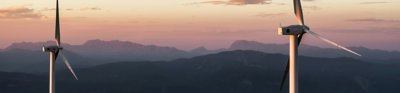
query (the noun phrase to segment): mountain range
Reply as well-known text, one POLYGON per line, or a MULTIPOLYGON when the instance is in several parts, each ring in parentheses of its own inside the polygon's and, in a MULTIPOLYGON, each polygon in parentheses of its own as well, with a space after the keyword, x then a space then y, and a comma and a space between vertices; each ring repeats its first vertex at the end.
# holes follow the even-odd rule
MULTIPOLYGON (((64 43, 65 53, 72 63, 73 67, 81 68, 114 62, 127 61, 166 61, 183 58, 189 58, 202 55, 217 53, 225 51, 242 50, 253 50, 269 53, 288 54, 288 44, 266 44, 254 41, 238 40, 232 43, 230 47, 216 50, 210 50, 204 47, 201 47, 188 51, 183 50, 172 47, 159 46, 153 45, 146 45, 125 41, 121 41, 115 40, 111 41, 95 40, 90 40, 80 45, 73 45, 64 43)), ((0 50, 0 71, 15 72, 47 72, 48 60, 48 54, 41 51, 42 45, 55 45, 55 42, 47 41, 49 42, 38 42, 34 43, 30 42, 23 42, 11 44, 9 47, 0 50)), ((362 57, 358 57, 344 51, 338 49, 328 48, 323 48, 306 45, 302 45, 299 49, 300 55, 312 57, 332 58, 347 57, 361 60, 369 62, 374 62, 387 64, 399 62, 400 51, 390 51, 371 49, 360 47, 349 47, 352 49, 362 54, 362 57)), ((66 66, 61 66, 57 69, 62 69, 66 66)), ((60 61, 57 64, 63 65, 60 61)))
MULTIPOLYGON (((109 63, 85 68, 75 69, 80 79, 78 81, 74 80, 72 75, 65 69, 57 71, 57 83, 56 91, 59 93, 153 93, 280 93, 278 92, 287 93, 288 91, 286 86, 283 91, 279 90, 280 83, 285 65, 287 56, 282 54, 276 54, 247 50, 238 50, 234 51, 228 51, 189 58, 185 58, 168 61, 126 61, 109 63)), ((383 64, 367 62, 351 58, 323 58, 299 56, 299 80, 300 92, 305 93, 396 93, 400 92, 397 86, 400 81, 399 63, 387 64, 383 64)), ((0 89, 5 93, 40 93, 47 92, 48 78, 47 73, 41 74, 30 74, 10 72, 0 72, 1 75, 0 80, 0 89)))
MULTIPOLYGON (((363 55, 362 56, 362 57, 357 56, 340 49, 334 48, 324 48, 302 44, 299 48, 299 55, 314 57, 334 58, 341 57, 348 57, 358 59, 365 61, 379 61, 394 60, 398 60, 400 56, 400 52, 398 51, 390 51, 375 49, 370 49, 363 47, 349 47, 349 49, 351 49, 363 55)), ((266 44, 254 41, 238 40, 233 43, 229 49, 230 50, 251 50, 260 51, 268 53, 273 53, 288 54, 289 52, 289 45, 287 44, 266 44)), ((384 63, 388 63, 386 62, 381 62, 384 63)))

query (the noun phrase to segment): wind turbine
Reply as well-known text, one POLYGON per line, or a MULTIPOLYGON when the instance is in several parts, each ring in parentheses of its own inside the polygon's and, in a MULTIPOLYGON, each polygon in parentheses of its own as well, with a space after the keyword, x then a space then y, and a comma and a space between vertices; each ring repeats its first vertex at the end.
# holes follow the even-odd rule
POLYGON ((290 39, 290 52, 287 66, 286 67, 282 80, 280 89, 282 90, 288 71, 289 73, 289 93, 298 93, 298 68, 295 66, 297 65, 298 47, 299 46, 303 36, 305 33, 309 33, 313 36, 337 47, 358 56, 362 56, 362 55, 353 51, 334 42, 325 38, 318 34, 314 32, 310 31, 310 28, 304 24, 303 12, 302 11, 301 1, 299 0, 293 0, 294 6, 294 10, 296 18, 299 24, 297 25, 292 25, 278 28, 278 34, 283 35, 289 35, 290 39))
POLYGON ((49 93, 55 93, 55 62, 58 56, 59 53, 61 57, 64 62, 72 74, 75 78, 77 81, 78 79, 75 73, 69 63, 67 59, 63 53, 61 51, 64 49, 61 47, 60 36, 60 30, 59 13, 58 0, 56 2, 56 17, 55 34, 55 39, 57 43, 57 46, 43 46, 43 52, 50 52, 50 58, 49 81, 49 93))

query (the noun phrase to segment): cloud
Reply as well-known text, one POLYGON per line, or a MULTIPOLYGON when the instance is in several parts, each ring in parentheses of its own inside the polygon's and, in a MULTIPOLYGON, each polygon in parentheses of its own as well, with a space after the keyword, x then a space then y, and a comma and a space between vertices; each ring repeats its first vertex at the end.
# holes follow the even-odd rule
POLYGON ((41 11, 55 11, 57 9, 53 8, 45 8, 41 9, 41 11))
POLYGON ((197 4, 207 4, 222 5, 250 5, 254 4, 252 5, 257 4, 271 4, 271 0, 232 0, 226 1, 218 0, 214 0, 212 1, 207 1, 196 3, 197 4))
POLYGON ((0 9, 0 19, 39 19, 46 16, 43 15, 39 12, 35 12, 34 9, 29 8, 22 6, 23 7, 19 6, 21 7, 12 7, 0 9))
POLYGON ((391 2, 362 2, 359 4, 378 4, 389 3, 391 2))
POLYGON ((268 17, 281 16, 287 14, 285 13, 259 13, 261 14, 257 14, 256 16, 263 17, 268 17))
POLYGON ((286 3, 275 3, 273 4, 280 5, 286 5, 286 3))
MULTIPOLYGON (((274 4, 279 5, 286 5, 288 3, 285 3, 273 2, 274 4)), ((313 2, 318 0, 301 0, 307 2, 313 2)), ((292 2, 288 4, 293 4, 293 2, 292 2)), ((270 1, 272 0, 268 0, 270 1)))
POLYGON ((103 10, 101 8, 95 7, 85 7, 87 8, 82 8, 79 10, 84 11, 94 11, 103 10))
MULTIPOLYGON (((55 11, 57 9, 55 8, 44 8, 39 11, 55 11)), ((72 11, 74 9, 70 8, 68 8, 64 10, 68 11, 72 11)), ((62 8, 61 11, 63 10, 62 8)))
POLYGON ((226 4, 226 1, 203 1, 205 2, 201 2, 199 3, 203 3, 216 4, 226 4))
POLYGON ((366 18, 362 19, 350 19, 346 21, 355 22, 361 22, 376 23, 400 23, 400 20, 388 20, 384 19, 370 18, 366 18))
POLYGON ((314 10, 320 10, 323 9, 317 6, 304 6, 304 8, 314 10))
MULTIPOLYGON (((55 11, 57 9, 55 8, 44 8, 39 11, 55 11)), ((62 12, 62 10, 69 11, 73 11, 75 9, 71 8, 66 8, 68 9, 60 9, 62 12)))

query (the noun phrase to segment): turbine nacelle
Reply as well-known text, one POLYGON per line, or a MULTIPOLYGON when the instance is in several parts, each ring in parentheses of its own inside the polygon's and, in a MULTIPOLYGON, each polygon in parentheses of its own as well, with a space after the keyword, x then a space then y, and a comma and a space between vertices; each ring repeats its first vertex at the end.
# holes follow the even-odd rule
POLYGON ((308 26, 298 25, 289 25, 291 26, 279 27, 278 30, 278 34, 281 35, 296 35, 301 34, 306 32, 305 29, 308 30, 309 30, 309 27, 308 26))
POLYGON ((63 48, 58 46, 43 46, 42 50, 43 48, 43 52, 54 52, 60 50, 64 49, 63 48))

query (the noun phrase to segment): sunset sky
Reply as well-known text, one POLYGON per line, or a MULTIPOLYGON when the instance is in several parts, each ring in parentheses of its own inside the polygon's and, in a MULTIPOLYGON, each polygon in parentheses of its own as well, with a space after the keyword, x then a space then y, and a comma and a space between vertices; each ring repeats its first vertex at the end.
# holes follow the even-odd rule
MULTIPOLYGON (((252 40, 267 43, 276 43, 281 44, 289 42, 288 36, 281 36, 276 33, 280 23, 284 25, 298 24, 294 16, 292 0, 60 0, 61 25, 62 41, 66 43, 75 44, 81 44, 88 40, 96 39, 109 40, 117 40, 130 41, 145 44, 149 44, 165 46, 173 46, 178 48, 187 50, 202 46, 211 49, 223 48, 227 47, 235 40, 252 40)), ((400 0, 302 0, 305 19, 305 24, 310 26, 311 30, 324 36, 345 46, 361 46, 374 49, 395 50, 400 51, 400 0)), ((54 36, 55 8, 55 0, 0 0, 0 48, 4 48, 15 42, 37 42, 53 40, 54 36)), ((331 47, 331 46, 307 34, 303 43, 323 47, 331 47)))

